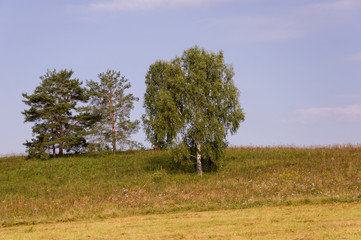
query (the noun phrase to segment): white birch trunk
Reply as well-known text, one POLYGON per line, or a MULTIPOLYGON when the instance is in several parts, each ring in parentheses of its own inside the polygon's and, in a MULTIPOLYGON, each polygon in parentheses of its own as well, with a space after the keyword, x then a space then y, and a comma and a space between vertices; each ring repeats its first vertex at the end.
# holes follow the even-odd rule
POLYGON ((202 176, 203 172, 202 170, 201 155, 201 144, 198 142, 196 142, 197 151, 196 153, 197 167, 197 171, 198 175, 202 176))

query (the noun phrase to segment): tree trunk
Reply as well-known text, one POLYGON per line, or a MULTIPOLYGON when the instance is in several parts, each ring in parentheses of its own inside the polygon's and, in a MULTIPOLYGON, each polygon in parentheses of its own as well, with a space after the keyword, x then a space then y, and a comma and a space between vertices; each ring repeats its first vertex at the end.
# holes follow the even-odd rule
POLYGON ((198 175, 202 176, 203 172, 202 170, 201 155, 201 144, 198 142, 196 142, 197 151, 196 153, 197 167, 197 171, 198 175))
POLYGON ((112 146, 113 150, 113 154, 116 154, 116 146, 115 135, 114 137, 115 133, 114 131, 113 133, 112 146))
POLYGON ((111 92, 109 96, 110 100, 111 114, 112 133, 112 147, 113 153, 115 156, 116 152, 116 140, 115 136, 116 132, 115 127, 115 122, 113 108, 112 94, 111 92))
POLYGON ((55 144, 52 145, 53 155, 54 160, 56 156, 56 151, 55 144))
POLYGON ((116 135, 115 126, 114 119, 114 115, 115 114, 111 113, 112 129, 112 142, 113 154, 117 153, 116 152, 116 138, 115 133, 116 135))
POLYGON ((63 157, 63 144, 61 144, 63 143, 59 144, 59 157, 63 157))
MULTIPOLYGON (((59 145, 59 157, 63 157, 63 142, 60 142, 59 145)), ((62 138, 63 138, 63 125, 61 125, 60 127, 59 134, 60 132, 59 137, 62 138)), ((60 123, 62 124, 61 121, 60 123)), ((62 141, 64 140, 59 140, 62 141)))

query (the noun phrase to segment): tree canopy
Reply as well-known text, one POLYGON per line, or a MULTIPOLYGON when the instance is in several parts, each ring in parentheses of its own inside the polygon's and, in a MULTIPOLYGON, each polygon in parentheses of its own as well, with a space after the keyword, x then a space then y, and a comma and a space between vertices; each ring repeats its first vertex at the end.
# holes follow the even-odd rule
POLYGON ((139 120, 131 121, 130 118, 130 113, 134 106, 134 101, 140 100, 129 93, 124 92, 132 86, 125 77, 120 75, 120 73, 113 70, 107 70, 107 72, 99 74, 100 83, 93 81, 88 81, 87 84, 89 88, 90 100, 90 111, 95 115, 100 116, 100 120, 96 123, 92 129, 92 135, 100 147, 101 148, 107 148, 110 143, 113 153, 115 154, 118 145, 130 145, 135 143, 129 139, 130 135, 137 132, 139 128, 139 120))
MULTIPOLYGON (((202 175, 203 170, 218 169, 222 164, 227 143, 226 138, 229 133, 234 134, 245 117, 239 102, 239 91, 235 86, 233 81, 234 73, 232 65, 225 64, 223 52, 214 53, 196 46, 184 51, 183 55, 170 61, 157 61, 149 67, 146 77, 146 92, 144 96, 145 113, 142 117, 144 129, 148 140, 156 149, 172 149, 173 159, 178 163, 187 167, 196 166, 198 174, 202 175)), ((25 122, 33 122, 33 138, 25 143, 29 156, 41 156, 52 152, 53 158, 57 155, 62 156, 65 150, 69 152, 81 152, 89 143, 97 149, 112 149, 113 153, 120 147, 138 144, 130 140, 130 136, 138 131, 140 121, 131 121, 130 116, 131 111, 134 107, 134 102, 140 100, 129 93, 125 93, 131 86, 127 79, 118 72, 111 69, 98 75, 100 82, 92 81, 87 81, 87 88, 82 87, 82 82, 72 77, 74 71, 65 69, 58 72, 55 69, 40 77, 41 83, 32 94, 23 93, 24 101, 30 108, 21 113, 25 115, 25 122)))
POLYGON ((158 61, 151 65, 146 76, 146 92, 144 98, 144 105, 146 112, 143 116, 143 122, 147 138, 155 148, 172 148, 174 160, 186 166, 195 164, 199 176, 203 173, 202 163, 207 169, 220 167, 226 145, 226 137, 228 133, 234 134, 245 117, 239 103, 239 92, 233 83, 234 72, 232 66, 224 63, 224 57, 222 52, 217 53, 209 52, 196 46, 185 51, 181 57, 177 57, 169 62, 163 61, 158 61))
POLYGON ((79 108, 79 103, 88 101, 88 98, 85 89, 80 85, 82 84, 78 79, 72 78, 73 70, 62 70, 58 72, 54 69, 53 71, 48 70, 46 74, 40 77, 41 81, 40 85, 36 87, 34 92, 30 95, 23 93, 24 98, 23 102, 31 108, 21 113, 25 116, 25 122, 34 122, 35 124, 32 128, 34 138, 30 141, 26 141, 25 145, 30 156, 40 156, 46 153, 47 150, 52 150, 53 157, 55 157, 57 148, 59 156, 63 156, 63 151, 80 151, 85 146, 86 142, 84 136, 85 131, 94 123, 92 116, 86 113, 80 113, 79 108))
POLYGON ((65 150, 68 152, 81 152, 86 149, 91 151, 93 146, 97 146, 97 149, 109 149, 110 144, 114 154, 118 145, 125 145, 127 146, 140 145, 129 139, 130 135, 138 131, 139 127, 139 120, 130 121, 130 113, 134 106, 134 102, 139 100, 131 94, 127 94, 124 92, 132 86, 125 77, 121 77, 119 72, 112 70, 99 74, 100 83, 93 81, 87 81, 88 88, 82 87, 82 82, 77 79, 72 78, 73 72, 65 69, 58 72, 55 69, 51 71, 49 69, 46 74, 40 77, 41 85, 37 86, 32 94, 23 93, 24 98, 23 102, 31 108, 21 113, 25 116, 25 122, 33 122, 34 126, 32 128, 33 138, 25 143, 29 157, 42 157, 47 155, 50 150, 54 158, 56 155, 63 156, 65 150))

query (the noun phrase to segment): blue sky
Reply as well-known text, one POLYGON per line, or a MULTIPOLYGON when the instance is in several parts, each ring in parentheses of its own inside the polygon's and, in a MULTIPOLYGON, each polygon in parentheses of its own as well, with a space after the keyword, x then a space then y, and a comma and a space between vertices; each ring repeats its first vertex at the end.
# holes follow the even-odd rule
MULTIPOLYGON (((48 69, 73 69, 76 77, 83 81, 97 79, 97 75, 109 69, 120 71, 132 84, 131 92, 141 99, 133 111, 133 118, 139 119, 143 112, 144 78, 149 66, 157 60, 170 60, 192 46, 197 45, 211 51, 223 50, 226 63, 233 64, 236 74, 234 80, 241 93, 240 102, 246 114, 246 121, 242 123, 238 133, 227 138, 232 146, 256 146, 293 145, 300 146, 342 144, 361 144, 361 0, 355 0, 157 0, 67 0, 59 1, 37 0, 0 0, 0 67, 1 73, 0 104, 2 113, 0 120, 0 154, 23 153, 25 149, 22 143, 31 138, 31 124, 24 124, 21 112, 26 108, 22 100, 22 92, 31 93, 40 82, 39 77, 45 74, 48 69)), ((146 143, 143 131, 133 137, 140 142, 146 143)))

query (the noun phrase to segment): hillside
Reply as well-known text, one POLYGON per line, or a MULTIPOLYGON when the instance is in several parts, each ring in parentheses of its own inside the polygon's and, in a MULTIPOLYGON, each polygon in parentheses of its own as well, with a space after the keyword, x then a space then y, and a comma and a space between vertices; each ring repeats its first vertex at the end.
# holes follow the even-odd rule
POLYGON ((266 205, 270 206, 281 205, 296 205, 312 203, 353 202, 361 202, 361 147, 345 146, 341 147, 305 148, 282 147, 272 148, 228 148, 224 168, 218 172, 206 173, 201 178, 193 172, 175 169, 169 152, 153 151, 140 151, 120 153, 116 155, 100 154, 67 157, 45 160, 27 160, 23 157, 8 157, 0 159, 0 223, 4 226, 45 222, 68 221, 83 219, 93 219, 159 213, 235 209, 266 205))

